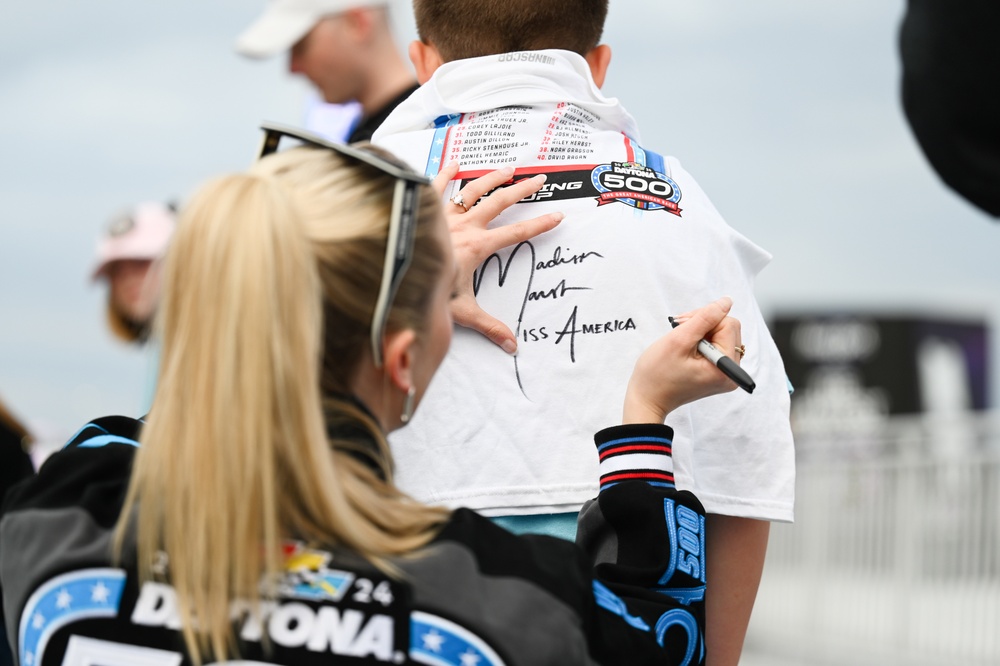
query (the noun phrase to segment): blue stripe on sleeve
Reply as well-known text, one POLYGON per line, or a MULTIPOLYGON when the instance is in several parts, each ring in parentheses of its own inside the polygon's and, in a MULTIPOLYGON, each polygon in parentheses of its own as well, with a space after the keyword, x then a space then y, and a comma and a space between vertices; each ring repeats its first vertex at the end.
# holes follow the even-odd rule
POLYGON ((672 445, 672 440, 664 438, 650 437, 632 437, 613 440, 600 445, 597 447, 599 452, 604 450, 607 448, 624 444, 635 443, 655 443, 668 445, 672 445))
POLYGON ((140 444, 135 440, 120 436, 107 434, 89 438, 76 446, 80 448, 97 448, 116 443, 129 445, 137 448, 140 444))

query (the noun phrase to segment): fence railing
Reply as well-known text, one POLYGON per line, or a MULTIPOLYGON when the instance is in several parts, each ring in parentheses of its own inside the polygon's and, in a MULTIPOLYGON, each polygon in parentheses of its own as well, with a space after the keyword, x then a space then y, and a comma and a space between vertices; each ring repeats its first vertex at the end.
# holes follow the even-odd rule
POLYGON ((891 422, 875 433, 800 437, 795 525, 773 524, 767 562, 747 641, 748 649, 782 655, 803 664, 878 664, 887 666, 929 664, 1000 664, 1000 418, 994 414, 939 420, 904 419, 891 422))

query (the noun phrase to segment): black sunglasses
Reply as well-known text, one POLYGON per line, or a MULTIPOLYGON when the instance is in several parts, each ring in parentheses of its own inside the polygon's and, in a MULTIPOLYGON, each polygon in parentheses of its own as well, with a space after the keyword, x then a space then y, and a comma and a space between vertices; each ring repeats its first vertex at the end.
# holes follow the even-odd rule
POLYGON ((327 149, 378 169, 396 179, 381 282, 371 325, 371 343, 373 356, 376 367, 381 367, 383 362, 382 345, 385 324, 401 280, 412 260, 418 203, 417 187, 432 183, 429 179, 411 170, 388 161, 373 153, 351 146, 330 142, 319 136, 302 130, 265 122, 261 127, 265 134, 258 154, 259 159, 276 152, 282 138, 287 137, 308 146, 327 149))

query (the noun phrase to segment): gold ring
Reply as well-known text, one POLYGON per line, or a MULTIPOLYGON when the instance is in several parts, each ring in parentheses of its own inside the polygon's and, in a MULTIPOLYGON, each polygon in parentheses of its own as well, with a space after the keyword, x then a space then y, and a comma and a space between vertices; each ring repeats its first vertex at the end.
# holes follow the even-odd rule
POLYGON ((742 358, 745 355, 746 351, 745 345, 742 344, 735 348, 736 353, 742 358))
POLYGON ((468 212, 469 208, 465 203, 463 194, 460 192, 454 196, 450 200, 450 202, 458 206, 462 207, 465 212, 468 212))

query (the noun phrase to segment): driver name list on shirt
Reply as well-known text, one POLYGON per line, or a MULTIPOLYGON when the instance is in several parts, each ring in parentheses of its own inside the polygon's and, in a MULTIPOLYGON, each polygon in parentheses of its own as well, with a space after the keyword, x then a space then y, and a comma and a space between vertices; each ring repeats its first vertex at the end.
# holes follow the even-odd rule
POLYGON ((466 168, 479 166, 488 167, 514 163, 530 155, 540 162, 559 160, 587 161, 594 156, 592 137, 594 131, 593 124, 600 120, 596 115, 572 104, 559 102, 548 118, 535 113, 532 108, 523 106, 509 106, 491 110, 464 114, 456 125, 448 129, 446 151, 449 161, 457 160, 466 168))

